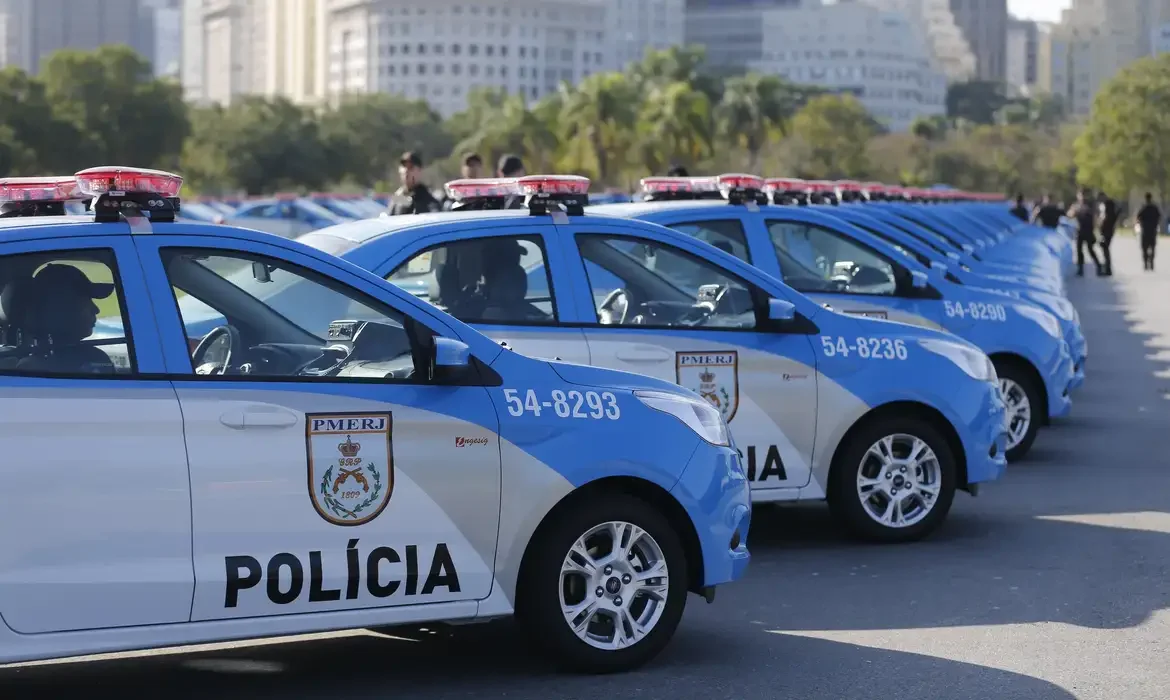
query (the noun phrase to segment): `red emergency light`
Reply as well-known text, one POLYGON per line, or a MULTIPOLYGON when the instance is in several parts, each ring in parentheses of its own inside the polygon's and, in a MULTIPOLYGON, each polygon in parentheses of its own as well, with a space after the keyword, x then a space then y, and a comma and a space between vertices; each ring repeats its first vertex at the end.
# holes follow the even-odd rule
POLYGON ((484 178, 480 179, 459 179, 445 183, 445 190, 449 197, 457 201, 462 201, 473 198, 496 197, 503 197, 520 194, 516 178, 484 178))
POLYGON ((76 177, 24 177, 4 178, 0 179, 0 203, 19 202, 60 202, 84 199, 79 191, 76 177))
POLYGON ((735 173, 718 175, 715 179, 717 185, 721 191, 741 190, 745 190, 763 191, 765 186, 765 180, 761 177, 749 174, 735 173))
POLYGON ((640 189, 643 193, 652 194, 673 193, 690 193, 695 191, 695 181, 702 178, 664 176, 660 177, 644 177, 640 182, 640 189))
POLYGON ((560 195, 587 195, 591 185, 590 179, 582 176, 564 175, 531 175, 518 178, 515 180, 519 194, 526 196, 539 194, 560 195))
POLYGON ((846 180, 844 181, 838 181, 835 186, 838 190, 843 192, 858 193, 862 191, 862 187, 859 182, 846 180))
POLYGON ((771 193, 800 192, 804 192, 808 190, 808 183, 802 179, 788 178, 770 178, 765 180, 765 191, 771 193))
POLYGON ((181 176, 164 171, 116 166, 100 166, 80 171, 75 174, 77 185, 81 192, 88 196, 98 196, 102 194, 119 192, 126 193, 152 194, 172 198, 177 197, 182 185, 183 180, 181 176))

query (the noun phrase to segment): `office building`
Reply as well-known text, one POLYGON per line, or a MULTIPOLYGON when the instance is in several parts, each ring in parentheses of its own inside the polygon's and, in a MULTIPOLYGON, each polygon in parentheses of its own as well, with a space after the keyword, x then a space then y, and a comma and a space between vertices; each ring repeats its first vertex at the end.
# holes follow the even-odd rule
POLYGON ((826 5, 810 4, 792 8, 752 7, 703 11, 695 10, 688 13, 688 42, 708 42, 709 54, 719 67, 746 69, 780 76, 796 84, 815 85, 834 92, 854 94, 876 119, 895 131, 906 131, 916 119, 945 113, 946 78, 933 59, 930 43, 921 24, 898 12, 887 12, 865 4, 843 3, 826 5))
POLYGON ((970 47, 976 59, 976 67, 975 78, 1002 83, 1006 78, 1008 22, 1007 0, 949 0, 950 9, 957 25, 970 47))
POLYGON ((1012 92, 1023 95, 1031 92, 1037 84, 1038 76, 1039 30, 1036 22, 1013 18, 1009 21, 1006 46, 1005 81, 1012 92))
POLYGON ((60 49, 92 50, 104 45, 117 44, 128 45, 153 63, 155 50, 154 42, 153 13, 138 0, 104 0, 98 4, 92 0, 0 0, 0 68, 16 67, 33 74, 38 73, 49 56, 60 49))
POLYGON ((962 82, 975 78, 978 73, 978 61, 972 46, 951 7, 951 0, 853 0, 866 3, 887 11, 901 13, 910 20, 917 23, 925 34, 935 62, 951 82, 962 82))

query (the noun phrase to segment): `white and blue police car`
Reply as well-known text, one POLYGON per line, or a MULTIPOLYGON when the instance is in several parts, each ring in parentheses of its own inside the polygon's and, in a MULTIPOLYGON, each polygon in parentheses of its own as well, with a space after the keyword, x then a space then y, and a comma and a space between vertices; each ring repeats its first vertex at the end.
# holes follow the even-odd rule
MULTIPOLYGON (((877 237, 833 215, 835 208, 770 205, 766 180, 750 175, 730 174, 703 178, 649 178, 642 183, 646 192, 668 192, 671 200, 590 207, 596 214, 652 222, 721 247, 734 257, 780 279, 794 289, 845 314, 882 318, 944 331, 975 344, 991 358, 1010 410, 1008 460, 1022 459, 1030 449, 1042 424, 1070 413, 1075 374, 1071 351, 1058 319, 1040 306, 956 283, 937 268, 926 266, 877 237)), ((851 354, 825 346, 821 355, 851 354)))
POLYGON ((658 654, 678 626, 689 591, 713 600, 716 586, 741 578, 749 561, 750 486, 720 411, 674 382, 610 370, 534 359, 507 350, 441 310, 352 264, 285 238, 236 227, 175 220, 181 177, 156 171, 104 166, 66 178, 0 180, 0 446, 5 454, 0 480, 0 663, 349 628, 518 616, 536 647, 570 668, 599 673, 636 667, 658 654), (302 305, 274 307, 263 290, 297 288, 302 305), (193 333, 189 312, 214 308, 220 324, 193 333), (63 202, 92 197, 88 216, 66 216, 63 202))
MULTIPOLYGON (((885 543, 921 539, 944 522, 957 489, 972 493, 1004 474, 1008 433, 995 368, 984 352, 947 332, 835 313, 743 261, 683 233, 651 223, 586 213, 589 179, 571 176, 536 175, 522 178, 448 182, 447 193, 470 211, 372 219, 321 229, 299 240, 355 263, 408 290, 521 353, 646 374, 691 389, 708 400, 729 423, 744 460, 756 502, 828 501, 840 522, 856 535, 885 543), (527 200, 523 209, 487 210, 517 199, 527 200)), ((304 308, 317 302, 290 288, 273 305, 304 308)), ((319 307, 323 319, 339 312, 319 307)))

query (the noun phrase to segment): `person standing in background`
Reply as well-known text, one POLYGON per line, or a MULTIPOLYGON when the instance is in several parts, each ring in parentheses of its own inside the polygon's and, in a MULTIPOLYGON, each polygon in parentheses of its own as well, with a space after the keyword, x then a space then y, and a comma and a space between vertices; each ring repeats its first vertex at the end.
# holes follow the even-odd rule
MULTIPOLYGON (((461 170, 461 178, 466 179, 478 179, 482 177, 483 162, 478 153, 470 152, 463 155, 461 170)), ((446 196, 443 202, 442 207, 444 211, 451 211, 456 208, 458 201, 446 196)))
MULTIPOLYGON (((508 154, 501 157, 498 163, 497 173, 497 177, 502 178, 517 178, 526 176, 526 169, 520 157, 512 154, 508 154)), ((524 197, 517 195, 509 195, 506 199, 503 208, 508 209, 519 209, 524 207, 524 197)))
POLYGON ((1092 202, 1092 191, 1086 188, 1079 193, 1075 204, 1069 209, 1068 216, 1076 220, 1077 226, 1077 240, 1076 244, 1077 256, 1077 276, 1084 277, 1084 249, 1088 248, 1089 255, 1096 267, 1098 276, 1104 276, 1104 269, 1093 246, 1096 242, 1095 230, 1096 218, 1096 210, 1092 202))
POLYGON ((1034 208, 1031 219, 1031 223, 1035 225, 1040 225, 1052 229, 1056 229, 1064 215, 1062 208, 1054 203, 1050 195, 1045 194, 1039 204, 1034 208))
POLYGON ((393 195, 389 215, 406 215, 440 211, 442 205, 432 194, 429 189, 421 180, 423 164, 421 157, 417 152, 409 151, 401 155, 399 171, 402 185, 393 195))
POLYGON ((1144 270, 1153 271, 1156 243, 1162 219, 1162 212, 1154 202, 1152 193, 1146 192, 1145 197, 1145 204, 1137 214, 1136 218, 1138 223, 1144 270))
POLYGON ((1023 194, 1017 194, 1015 205, 1009 212, 1027 224, 1029 220, 1029 211, 1025 206, 1025 202, 1023 194))
POLYGON ((1117 203, 1109 197, 1102 191, 1099 195, 1101 246, 1103 257, 1104 276, 1112 276, 1111 244, 1115 233, 1120 213, 1117 203))

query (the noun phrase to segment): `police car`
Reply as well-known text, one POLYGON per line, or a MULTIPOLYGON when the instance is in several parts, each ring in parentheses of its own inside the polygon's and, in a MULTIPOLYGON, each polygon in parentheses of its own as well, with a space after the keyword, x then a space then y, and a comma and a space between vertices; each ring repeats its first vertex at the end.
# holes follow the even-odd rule
POLYGON ((656 655, 676 631, 689 590, 712 600, 716 587, 741 577, 749 561, 750 487, 720 411, 672 382, 598 368, 532 359, 512 352, 421 300, 345 261, 277 236, 234 227, 175 221, 181 177, 162 172, 110 167, 84 171, 71 178, 0 180, 0 416, 0 477, 0 662, 359 627, 486 619, 516 614, 537 646, 571 668, 597 672, 633 668, 656 655), (194 337, 183 318, 192 300, 220 312, 221 324, 194 337), (305 305, 276 309, 265 301, 265 288, 297 288, 305 305), (94 198, 87 216, 63 216, 63 201, 94 198))
MULTIPOLYGON (((1009 461, 1020 459, 1029 451, 1042 424, 1069 413, 1075 375, 1071 352, 1058 319, 1037 305, 954 283, 940 270, 923 265, 878 238, 831 215, 831 210, 814 207, 770 206, 764 179, 748 175, 732 174, 708 178, 649 178, 643 181, 643 190, 666 193, 675 200, 590 208, 599 214, 654 222, 714 244, 817 301, 846 314, 883 318, 951 332, 978 346, 991 357, 1010 412, 1009 461)), ((825 345, 820 352, 827 357, 850 353, 825 345)))
MULTIPOLYGON (((374 219, 336 226, 306 235, 300 241, 363 266, 522 353, 647 374, 694 390, 717 408, 729 423, 744 460, 756 503, 827 499, 841 522, 858 536, 879 541, 907 541, 927 535, 945 519, 956 489, 971 492, 1004 474, 1007 439, 1005 413, 992 363, 979 349, 947 333, 835 313, 739 259, 684 234, 651 223, 585 214, 589 181, 579 177, 536 175, 517 179, 455 181, 447 184, 448 195, 472 211, 374 219), (526 209, 486 211, 513 197, 527 198, 526 209)), ((290 289, 285 303, 307 305, 290 289)))
POLYGON ((1074 363, 1073 390, 1083 385, 1088 351, 1087 342, 1081 328, 1079 313, 1067 297, 1033 287, 1024 282, 1011 281, 976 270, 964 264, 949 259, 941 248, 911 233, 914 224, 904 220, 900 223, 882 217, 876 207, 843 205, 827 212, 838 218, 881 239, 900 252, 915 259, 924 266, 935 268, 952 284, 963 285, 988 293, 1033 303, 1056 316, 1061 325, 1062 335, 1069 344, 1074 363))

